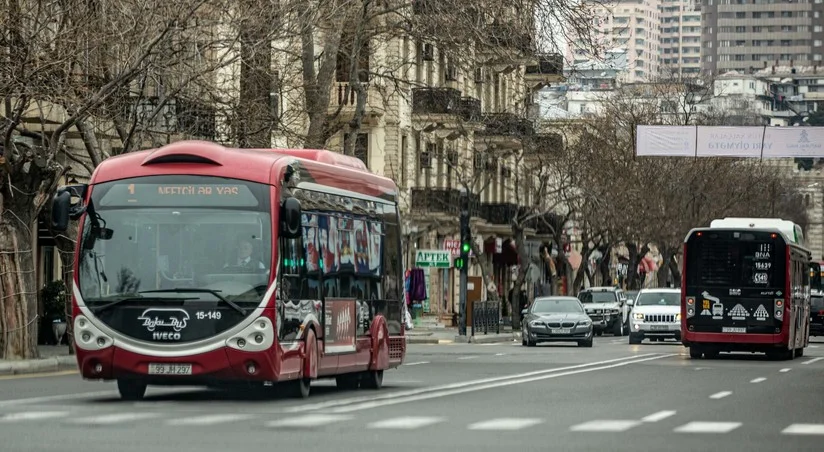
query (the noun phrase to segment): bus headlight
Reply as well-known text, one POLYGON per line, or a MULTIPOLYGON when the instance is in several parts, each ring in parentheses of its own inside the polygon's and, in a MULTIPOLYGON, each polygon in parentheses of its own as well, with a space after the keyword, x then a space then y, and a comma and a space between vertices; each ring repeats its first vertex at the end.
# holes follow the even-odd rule
POLYGON ((275 332, 273 324, 271 320, 265 317, 260 317, 253 322, 241 331, 226 341, 227 346, 234 349, 249 352, 259 352, 269 349, 274 343, 275 332))
POLYGON ((92 351, 101 350, 110 347, 113 343, 113 339, 94 326, 90 320, 82 315, 78 315, 74 321, 74 328, 75 344, 79 349, 92 351))

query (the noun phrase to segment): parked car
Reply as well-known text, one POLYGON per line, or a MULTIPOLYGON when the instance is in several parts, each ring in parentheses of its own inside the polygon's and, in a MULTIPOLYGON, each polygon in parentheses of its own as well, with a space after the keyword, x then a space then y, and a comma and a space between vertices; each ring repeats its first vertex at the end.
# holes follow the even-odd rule
POLYGON ((627 334, 629 323, 629 309, 623 292, 620 288, 614 287, 590 287, 579 292, 578 298, 584 306, 586 311, 593 323, 595 334, 600 336, 605 331, 610 331, 616 336, 622 336, 627 334))
POLYGON ((523 322, 522 333, 522 346, 534 346, 541 342, 577 342, 578 346, 593 347, 593 324, 583 306, 577 298, 568 296, 537 297, 530 306, 522 311, 523 322))
POLYGON ((639 344, 645 339, 660 341, 670 338, 681 341, 681 316, 680 311, 681 293, 680 289, 668 288, 658 288, 654 289, 642 289, 632 303, 629 338, 629 344, 639 344))

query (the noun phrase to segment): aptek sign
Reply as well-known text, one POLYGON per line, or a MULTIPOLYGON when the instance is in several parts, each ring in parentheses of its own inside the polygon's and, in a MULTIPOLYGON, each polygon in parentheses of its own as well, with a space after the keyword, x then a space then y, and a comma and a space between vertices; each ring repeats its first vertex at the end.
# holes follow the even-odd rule
POLYGON ((416 250, 415 265, 418 267, 424 267, 447 268, 451 266, 450 251, 432 250, 416 250))

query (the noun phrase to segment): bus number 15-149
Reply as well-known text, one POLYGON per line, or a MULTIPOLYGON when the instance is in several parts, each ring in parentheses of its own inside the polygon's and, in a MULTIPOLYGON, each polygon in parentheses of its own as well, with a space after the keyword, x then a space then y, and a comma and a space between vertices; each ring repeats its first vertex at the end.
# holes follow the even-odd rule
POLYGON ((199 311, 195 313, 195 317, 199 320, 209 319, 210 320, 220 320, 222 316, 221 311, 199 311))

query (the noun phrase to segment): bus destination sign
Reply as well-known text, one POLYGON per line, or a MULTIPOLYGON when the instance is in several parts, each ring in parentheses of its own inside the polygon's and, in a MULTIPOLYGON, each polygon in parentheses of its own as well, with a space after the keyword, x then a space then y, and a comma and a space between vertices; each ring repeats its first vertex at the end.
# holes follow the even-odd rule
POLYGON ((101 198, 100 205, 109 207, 126 206, 165 207, 208 207, 212 206, 237 207, 256 207, 259 203, 255 195, 247 185, 218 183, 210 184, 151 184, 129 183, 124 182, 113 185, 101 198))

